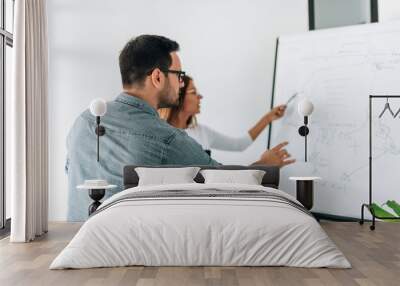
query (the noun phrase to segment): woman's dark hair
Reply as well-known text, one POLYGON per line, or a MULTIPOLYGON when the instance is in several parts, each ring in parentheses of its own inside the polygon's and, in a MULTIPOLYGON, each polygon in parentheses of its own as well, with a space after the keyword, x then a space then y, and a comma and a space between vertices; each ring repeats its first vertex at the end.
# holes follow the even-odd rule
MULTIPOLYGON (((160 116, 169 123, 171 123, 171 120, 178 115, 178 113, 182 110, 186 94, 189 84, 193 79, 190 76, 187 75, 183 76, 183 80, 184 86, 180 89, 179 94, 178 104, 175 106, 160 111, 160 116)), ((194 115, 188 118, 187 123, 188 126, 192 126, 196 125, 196 119, 194 115)))
POLYGON ((179 43, 162 36, 150 35, 141 35, 129 41, 122 50, 119 57, 119 63, 122 80, 123 85, 141 84, 149 72, 158 67, 162 71, 167 71, 172 63, 172 59, 170 55, 171 52, 175 52, 179 50, 179 43))
POLYGON ((183 107, 183 105, 186 94, 189 84, 192 80, 192 78, 188 75, 184 75, 182 79, 184 84, 182 88, 180 88, 179 94, 178 105, 173 107, 172 109, 174 109, 181 110, 183 107))

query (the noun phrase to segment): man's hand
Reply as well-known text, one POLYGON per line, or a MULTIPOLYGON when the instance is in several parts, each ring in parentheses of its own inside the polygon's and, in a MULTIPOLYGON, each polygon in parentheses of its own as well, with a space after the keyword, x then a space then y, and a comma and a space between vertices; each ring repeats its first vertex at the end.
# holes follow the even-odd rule
POLYGON ((271 122, 284 116, 286 108, 286 105, 281 105, 274 107, 267 115, 268 121, 271 122))
POLYGON ((282 142, 276 146, 271 149, 264 152, 261 157, 259 161, 255 162, 255 164, 259 164, 273 166, 277 166, 282 167, 291 164, 295 162, 295 159, 290 159, 290 155, 287 151, 286 149, 282 149, 287 145, 288 145, 288 142, 282 142))

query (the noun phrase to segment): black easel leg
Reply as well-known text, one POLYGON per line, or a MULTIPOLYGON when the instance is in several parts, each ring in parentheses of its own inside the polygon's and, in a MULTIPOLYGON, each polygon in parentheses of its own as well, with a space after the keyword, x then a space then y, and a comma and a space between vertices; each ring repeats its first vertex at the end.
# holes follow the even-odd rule
POLYGON ((370 230, 375 230, 375 216, 376 215, 372 214, 372 225, 370 226, 370 230))
POLYGON ((360 225, 363 225, 364 223, 364 210, 365 204, 362 204, 361 211, 361 220, 359 222, 360 225))
POLYGON ((371 213, 372 217, 372 225, 370 226, 370 230, 375 230, 375 222, 376 218, 374 208, 373 210, 372 205, 367 205, 370 213, 371 213))

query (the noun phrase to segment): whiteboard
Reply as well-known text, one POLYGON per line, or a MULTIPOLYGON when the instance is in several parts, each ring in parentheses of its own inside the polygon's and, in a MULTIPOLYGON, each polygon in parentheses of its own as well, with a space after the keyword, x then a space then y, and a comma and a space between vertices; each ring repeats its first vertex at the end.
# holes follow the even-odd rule
MULTIPOLYGON (((295 195, 295 182, 287 180, 291 176, 319 176, 324 179, 315 183, 313 211, 343 216, 360 217, 361 204, 368 201, 368 150, 369 146, 368 119, 368 99, 370 94, 400 95, 400 22, 370 24, 348 27, 314 31, 296 35, 280 37, 278 43, 274 98, 274 105, 283 103, 295 93, 301 94, 289 104, 285 117, 273 124, 271 132, 271 147, 284 140, 289 141, 288 150, 297 160, 295 164, 282 168, 280 188, 295 195), (304 163, 304 138, 298 134, 298 129, 303 123, 303 118, 297 113, 297 103, 305 97, 313 102, 315 109, 309 119, 310 133, 308 137, 308 162, 304 163)), ((387 100, 374 100, 372 112, 373 118, 373 201, 383 205, 388 199, 400 201, 400 117, 394 118, 387 113, 380 120, 378 117, 387 100)), ((392 99, 388 101, 395 112, 400 108, 400 99, 392 99)))

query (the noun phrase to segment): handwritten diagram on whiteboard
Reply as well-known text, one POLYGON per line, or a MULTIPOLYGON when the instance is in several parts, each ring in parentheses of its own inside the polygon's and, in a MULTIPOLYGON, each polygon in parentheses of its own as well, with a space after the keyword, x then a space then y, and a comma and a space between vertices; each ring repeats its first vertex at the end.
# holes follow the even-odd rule
MULTIPOLYGON (((280 37, 277 56, 274 100, 274 104, 284 103, 295 93, 301 94, 288 105, 286 116, 273 124, 271 135, 272 146, 282 141, 289 141, 288 151, 297 159, 296 163, 282 169, 280 188, 294 194, 295 190, 295 182, 287 180, 289 176, 314 175, 324 178, 315 184, 315 199, 313 211, 345 216, 360 217, 360 204, 368 200, 368 98, 370 94, 384 95, 389 94, 400 95, 400 22, 379 24, 369 24, 342 28, 314 31, 298 35, 280 37), (303 118, 297 113, 297 104, 304 96, 314 103, 314 111, 309 118, 310 133, 308 137, 308 164, 304 163, 304 138, 298 134, 298 129, 303 123, 303 118)), ((377 118, 385 106, 386 100, 375 100, 373 106, 373 166, 374 170, 373 183, 374 192, 373 200, 382 205, 388 199, 400 201, 400 115, 396 118, 387 113, 381 119, 377 118)), ((396 112, 400 107, 400 99, 391 99, 389 103, 396 112)))

